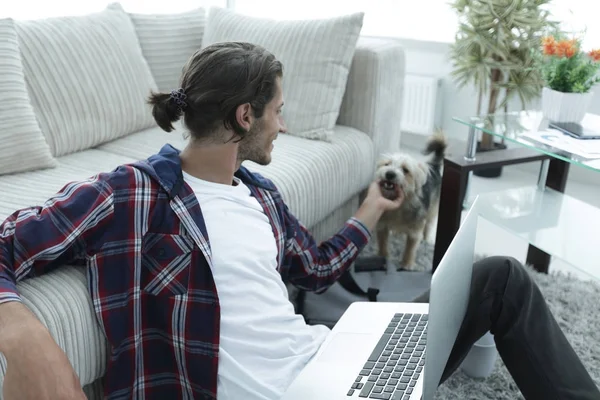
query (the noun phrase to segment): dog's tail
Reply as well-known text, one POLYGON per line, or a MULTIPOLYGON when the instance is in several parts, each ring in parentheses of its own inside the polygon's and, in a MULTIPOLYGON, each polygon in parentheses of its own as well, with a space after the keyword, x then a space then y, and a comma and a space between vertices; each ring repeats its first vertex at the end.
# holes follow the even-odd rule
POLYGON ((448 145, 446 138, 442 130, 438 129, 429 139, 426 147, 423 152, 423 154, 428 155, 433 153, 433 157, 429 160, 429 164, 433 165, 437 167, 442 166, 445 155, 445 152, 448 145))

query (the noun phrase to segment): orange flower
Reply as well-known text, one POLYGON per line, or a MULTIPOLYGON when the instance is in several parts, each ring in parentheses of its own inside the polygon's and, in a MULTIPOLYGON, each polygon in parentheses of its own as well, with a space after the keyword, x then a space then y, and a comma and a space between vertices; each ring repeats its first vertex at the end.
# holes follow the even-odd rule
POLYGON ((600 49, 595 49, 589 52, 589 56, 595 61, 600 61, 600 49))
POLYGON ((568 58, 570 58, 574 56, 576 52, 576 49, 572 47, 565 49, 565 56, 568 58))
POLYGON ((543 50, 545 55, 554 55, 556 52, 556 42, 553 36, 550 36, 542 38, 542 42, 543 50))
POLYGON ((577 48, 577 41, 574 39, 570 40, 563 40, 555 44, 555 55, 561 57, 565 57, 569 58, 573 57, 576 53, 578 49, 577 48))

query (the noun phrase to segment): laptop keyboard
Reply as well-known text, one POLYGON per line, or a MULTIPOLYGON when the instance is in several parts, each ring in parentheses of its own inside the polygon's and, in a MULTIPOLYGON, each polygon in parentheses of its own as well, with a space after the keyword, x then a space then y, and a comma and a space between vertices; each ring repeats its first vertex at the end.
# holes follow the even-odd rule
POLYGON ((428 314, 410 314, 398 313, 394 316, 357 377, 346 395, 352 396, 358 393, 358 397, 372 399, 397 400, 408 400, 418 379, 422 373, 425 359, 426 333, 428 314))

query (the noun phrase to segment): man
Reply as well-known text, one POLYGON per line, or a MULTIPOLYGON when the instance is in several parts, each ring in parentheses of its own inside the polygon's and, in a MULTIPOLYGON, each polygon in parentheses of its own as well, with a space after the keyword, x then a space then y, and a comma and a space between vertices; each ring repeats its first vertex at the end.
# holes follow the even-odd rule
MULTIPOLYGON (((402 192, 394 202, 383 198, 375 181, 357 212, 332 239, 318 245, 300 222, 291 214, 272 182, 240 166, 244 159, 268 165, 276 136, 287 129, 280 112, 283 106, 282 65, 265 49, 246 43, 220 43, 193 54, 183 71, 180 89, 168 94, 153 94, 150 99, 156 121, 167 132, 181 116, 191 135, 189 145, 180 152, 168 145, 149 159, 79 182, 71 183, 43 207, 18 210, 0 226, 0 350, 9 361, 4 390, 7 399, 83 399, 79 382, 65 356, 42 325, 21 303, 14 282, 75 261, 85 261, 89 270, 89 287, 99 320, 111 345, 105 381, 105 395, 110 399, 278 399, 297 374, 313 356, 329 331, 323 326, 306 326, 301 316, 295 315, 283 282, 288 281, 305 290, 323 291, 336 281, 366 245, 381 214, 402 204, 402 192)), ((599 392, 559 329, 537 289, 521 266, 511 259, 492 258, 477 264, 469 310, 443 379, 455 369, 472 344, 490 328, 495 335, 501 354, 527 398, 598 398, 599 392)))

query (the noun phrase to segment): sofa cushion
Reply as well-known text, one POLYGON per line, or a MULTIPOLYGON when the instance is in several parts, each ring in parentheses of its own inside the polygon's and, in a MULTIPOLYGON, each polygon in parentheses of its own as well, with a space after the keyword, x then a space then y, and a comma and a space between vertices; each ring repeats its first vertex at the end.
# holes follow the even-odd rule
MULTIPOLYGON (((201 48, 206 19, 206 12, 204 8, 198 8, 190 11, 174 14, 148 14, 128 13, 135 27, 143 54, 148 63, 159 90, 163 92, 168 92, 179 87, 179 81, 183 66, 194 53, 201 48)), ((112 3, 109 8, 125 12, 119 3, 112 3)))
MULTIPOLYGON (((373 141, 364 133, 352 128, 338 125, 334 127, 331 142, 315 141, 284 134, 280 135, 274 143, 272 162, 267 166, 261 166, 247 161, 244 166, 269 178, 277 185, 292 212, 309 228, 320 221, 359 191, 366 187, 373 177, 375 166, 373 141)), ((180 150, 187 144, 181 124, 177 124, 175 131, 167 133, 158 128, 149 129, 102 145, 97 147, 103 151, 138 159, 143 159, 159 151, 163 143, 169 143, 180 150)))
POLYGON ((115 138, 150 127, 154 124, 150 108, 146 101, 151 89, 157 89, 149 67, 142 54, 133 24, 126 14, 108 9, 101 12, 80 16, 58 17, 27 21, 17 21, 16 26, 23 59, 24 68, 32 103, 42 130, 48 141, 54 156, 60 156, 82 150, 115 138))
POLYGON ((0 175, 44 168, 54 167, 58 164, 54 159, 36 119, 34 111, 30 103, 30 98, 27 90, 16 30, 12 19, 0 19, 0 95, 2 99, 0 103, 0 175))
POLYGON ((168 133, 158 127, 150 128, 98 146, 96 148, 103 151, 134 158, 139 160, 144 159, 158 152, 164 144, 169 143, 181 150, 187 143, 185 136, 182 119, 173 123, 174 130, 168 133))
POLYGON ((125 156, 91 149, 57 158, 58 166, 55 168, 21 173, 13 175, 0 176, 0 186, 2 195, 0 197, 0 224, 12 213, 21 208, 40 205, 69 182, 88 178, 100 172, 110 171, 120 165, 126 163, 134 162, 135 159, 125 156))
POLYGON ((290 134, 313 139, 330 140, 339 114, 351 63, 363 21, 363 12, 328 19, 310 20, 283 20, 279 21, 242 15, 227 9, 211 8, 209 15, 203 41, 203 47, 216 42, 231 41, 240 41, 251 42, 262 46, 271 52, 283 63, 284 73, 283 86, 285 105, 283 113, 290 134))

